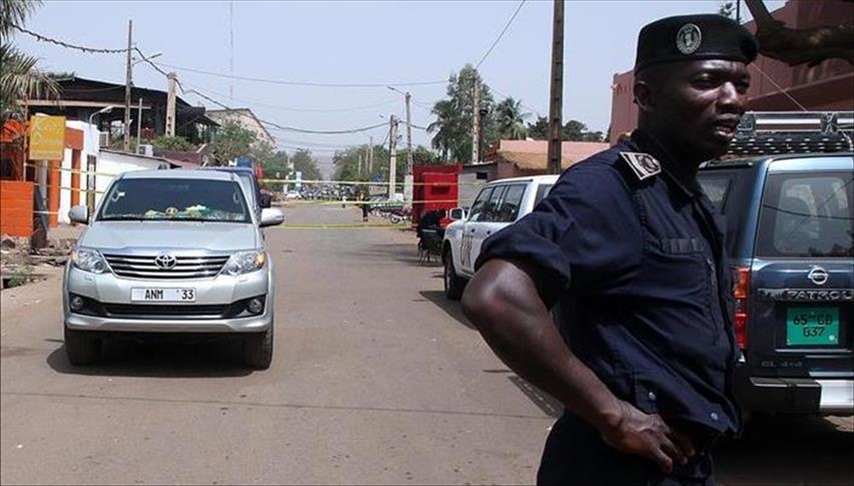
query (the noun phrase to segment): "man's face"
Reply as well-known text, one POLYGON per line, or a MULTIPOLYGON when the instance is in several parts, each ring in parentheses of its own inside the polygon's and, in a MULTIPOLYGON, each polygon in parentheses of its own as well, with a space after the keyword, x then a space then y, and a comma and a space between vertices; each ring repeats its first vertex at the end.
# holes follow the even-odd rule
POLYGON ((696 157, 699 161, 712 159, 725 154, 728 146, 734 137, 737 125, 746 108, 747 100, 746 94, 750 83, 750 77, 745 64, 740 62, 719 60, 703 60, 672 65, 672 70, 664 72, 654 90, 654 115, 659 129, 658 138, 684 156, 696 157))

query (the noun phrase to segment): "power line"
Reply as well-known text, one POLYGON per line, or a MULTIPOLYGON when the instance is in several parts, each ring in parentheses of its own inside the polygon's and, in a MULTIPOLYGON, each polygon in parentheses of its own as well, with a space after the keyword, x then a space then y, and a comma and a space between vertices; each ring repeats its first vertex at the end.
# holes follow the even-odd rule
MULTIPOLYGON (((291 112, 324 113, 334 113, 358 111, 386 106, 398 103, 396 100, 390 100, 385 102, 369 105, 347 108, 319 109, 312 109, 292 108, 266 104, 260 102, 249 100, 234 98, 233 100, 238 102, 245 103, 256 106, 291 112)), ((228 98, 228 96, 190 83, 185 83, 186 85, 200 91, 222 98, 228 98)))
POLYGON ((11 24, 11 27, 19 31, 20 32, 31 36, 42 42, 51 43, 65 48, 77 50, 89 53, 114 54, 127 53, 128 49, 127 48, 117 49, 93 48, 68 43, 44 36, 26 29, 15 24, 11 24))
POLYGON ((306 82, 286 80, 279 80, 263 78, 229 75, 221 73, 196 69, 164 63, 159 63, 160 65, 181 71, 189 72, 230 79, 283 85, 340 88, 376 88, 380 87, 384 88, 389 85, 412 86, 443 84, 447 81, 396 82, 376 83, 336 83, 314 82, 306 82))
MULTIPOLYGON (((274 122, 258 118, 261 123, 278 130, 309 134, 332 135, 360 133, 384 126, 386 123, 382 123, 370 126, 351 129, 339 130, 314 130, 285 126, 279 124, 274 122)), ((252 118, 251 115, 242 113, 204 94, 194 90, 191 90, 186 93, 191 92, 227 110, 235 112, 237 115, 252 118)))
POLYGON ((495 40, 489 49, 480 60, 475 67, 475 70, 478 70, 483 62, 484 62, 491 53, 503 36, 507 31, 515 19, 519 12, 526 2, 528 0, 522 0, 519 4, 515 11, 499 35, 495 40))

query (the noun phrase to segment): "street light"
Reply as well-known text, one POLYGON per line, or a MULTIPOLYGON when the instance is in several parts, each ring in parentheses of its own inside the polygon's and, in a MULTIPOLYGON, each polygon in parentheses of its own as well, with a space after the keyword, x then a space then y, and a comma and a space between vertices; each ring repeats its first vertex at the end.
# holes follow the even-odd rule
POLYGON ((100 110, 96 112, 91 114, 88 119, 89 124, 90 126, 93 122, 92 121, 93 117, 97 116, 111 112, 114 107, 114 106, 110 105, 110 106, 105 107, 100 110))

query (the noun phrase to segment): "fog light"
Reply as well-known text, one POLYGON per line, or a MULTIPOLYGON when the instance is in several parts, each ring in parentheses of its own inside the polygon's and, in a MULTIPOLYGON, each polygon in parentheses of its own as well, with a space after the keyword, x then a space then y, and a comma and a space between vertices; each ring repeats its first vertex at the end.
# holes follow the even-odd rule
POLYGON ((250 312, 254 314, 260 314, 263 310, 264 304, 262 300, 257 298, 253 298, 248 303, 247 307, 250 312))
POLYGON ((71 297, 70 302, 70 307, 73 311, 77 311, 81 310, 84 306, 85 303, 82 297, 75 295, 71 297))

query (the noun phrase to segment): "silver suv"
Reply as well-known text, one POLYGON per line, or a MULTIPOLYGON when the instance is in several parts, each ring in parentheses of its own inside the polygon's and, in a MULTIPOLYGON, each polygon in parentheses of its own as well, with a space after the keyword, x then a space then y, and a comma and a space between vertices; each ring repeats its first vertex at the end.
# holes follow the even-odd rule
POLYGON ((75 365, 91 363, 99 359, 103 338, 139 336, 149 333, 188 333, 198 336, 211 334, 239 336, 242 342, 245 363, 255 368, 268 369, 272 358, 275 293, 275 279, 273 265, 263 247, 262 227, 279 224, 284 220, 281 210, 266 208, 258 214, 250 206, 236 174, 203 170, 159 170, 130 172, 119 175, 110 185, 91 221, 84 206, 73 207, 69 214, 71 220, 89 225, 73 250, 65 270, 63 292, 65 347, 70 362, 75 365))

